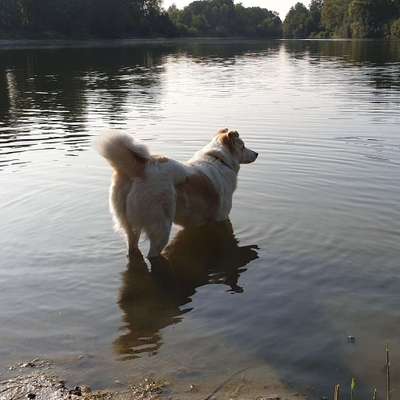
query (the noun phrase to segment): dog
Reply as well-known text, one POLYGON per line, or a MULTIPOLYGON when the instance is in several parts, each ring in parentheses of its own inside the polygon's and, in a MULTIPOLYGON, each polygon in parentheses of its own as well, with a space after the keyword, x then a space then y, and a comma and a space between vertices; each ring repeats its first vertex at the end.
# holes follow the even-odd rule
POLYGON ((253 163, 259 154, 247 148, 237 132, 222 128, 213 138, 210 143, 200 150, 185 164, 163 156, 151 155, 147 147, 135 141, 131 134, 113 132, 102 136, 97 144, 98 151, 110 164, 113 169, 113 174, 110 192, 110 208, 114 218, 116 229, 122 232, 127 238, 130 257, 139 251, 138 244, 142 230, 146 233, 150 242, 149 259, 158 257, 168 242, 172 225, 174 223, 183 227, 197 226, 212 222, 227 220, 232 207, 232 197, 237 185, 237 177, 241 164, 253 163))

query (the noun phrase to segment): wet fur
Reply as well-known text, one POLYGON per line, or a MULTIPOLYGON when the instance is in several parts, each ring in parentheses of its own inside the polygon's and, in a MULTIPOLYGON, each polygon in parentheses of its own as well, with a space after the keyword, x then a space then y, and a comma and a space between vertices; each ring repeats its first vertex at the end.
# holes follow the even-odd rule
POLYGON ((228 218, 232 205, 232 197, 236 187, 240 164, 253 162, 258 154, 245 147, 237 132, 225 129, 219 131, 209 144, 195 154, 193 158, 184 164, 163 156, 152 156, 144 145, 137 143, 130 134, 110 133, 101 137, 98 143, 98 149, 101 155, 107 159, 114 171, 110 190, 110 207, 117 228, 126 235, 129 246, 129 253, 133 254, 138 251, 138 241, 143 230, 150 239, 150 249, 148 257, 157 257, 168 243, 172 222, 185 227, 202 225, 214 221, 223 221, 228 218))

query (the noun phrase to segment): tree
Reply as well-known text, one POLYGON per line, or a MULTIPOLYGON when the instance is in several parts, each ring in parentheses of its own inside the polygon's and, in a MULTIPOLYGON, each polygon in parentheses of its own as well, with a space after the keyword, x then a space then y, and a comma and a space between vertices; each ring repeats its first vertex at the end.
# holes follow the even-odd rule
POLYGON ((324 27, 331 35, 341 37, 350 37, 350 25, 348 15, 348 11, 350 0, 325 0, 321 16, 321 20, 324 27))
POLYGON ((286 17, 284 22, 283 27, 284 36, 288 38, 308 38, 312 30, 312 20, 310 12, 302 3, 298 3, 290 9, 286 17))
POLYGON ((235 33, 239 35, 251 37, 267 37, 276 38, 282 36, 282 23, 277 13, 257 7, 245 7, 240 3, 235 5, 235 33))
POLYGON ((390 34, 392 38, 396 39, 400 39, 400 18, 396 20, 391 24, 390 34))
POLYGON ((349 6, 348 12, 351 25, 351 29, 352 37, 365 38, 370 37, 368 38, 380 37, 384 36, 386 30, 391 20, 396 16, 397 12, 396 1, 390 0, 352 0, 349 6))
POLYGON ((176 6, 172 6, 168 9, 168 13, 171 19, 176 25, 178 31, 182 34, 222 36, 271 37, 281 37, 282 29, 282 22, 277 14, 266 9, 258 7, 244 7, 241 3, 234 5, 233 0, 204 0, 202 1, 195 1, 191 3, 182 10, 178 10, 176 6))
POLYGON ((293 38, 312 37, 324 37, 328 36, 339 37, 374 38, 381 37, 394 36, 393 31, 397 33, 397 24, 393 24, 395 20, 400 17, 400 0, 312 0, 309 9, 299 2, 291 8, 284 22, 284 31, 285 37, 293 38))
POLYGON ((322 0, 312 0, 310 4, 309 11, 310 9, 311 27, 311 32, 315 35, 323 31, 323 28, 321 22, 321 17, 324 1, 322 0))
POLYGON ((376 0, 352 0, 349 6, 349 15, 351 22, 352 37, 360 38, 375 37, 381 36, 381 32, 384 24, 384 20, 385 6, 387 6, 384 1, 376 0))
POLYGON ((20 19, 20 15, 18 7, 18 3, 14 0, 2 0, 0 3, 0 31, 6 31, 13 28, 20 27, 21 20, 20 19))

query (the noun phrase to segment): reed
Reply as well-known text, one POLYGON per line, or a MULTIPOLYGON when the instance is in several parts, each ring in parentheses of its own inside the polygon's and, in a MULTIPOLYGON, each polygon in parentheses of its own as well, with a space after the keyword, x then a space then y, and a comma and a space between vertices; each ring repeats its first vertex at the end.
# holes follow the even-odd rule
MULTIPOLYGON (((385 368, 386 376, 386 393, 385 400, 391 400, 391 391, 392 393, 391 384, 391 373, 390 366, 391 368, 390 355, 389 346, 387 345, 385 346, 386 360, 385 368)), ((357 387, 357 383, 355 378, 353 377, 351 381, 350 390, 350 400, 357 400, 355 394, 357 387)), ((342 400, 341 390, 341 386, 339 384, 335 384, 334 391, 333 400, 342 400)), ((378 395, 377 390, 375 387, 372 396, 371 400, 378 400, 378 395)))
POLYGON ((389 347, 390 346, 386 345, 386 400, 391 400, 391 385, 390 366, 390 360, 389 347))

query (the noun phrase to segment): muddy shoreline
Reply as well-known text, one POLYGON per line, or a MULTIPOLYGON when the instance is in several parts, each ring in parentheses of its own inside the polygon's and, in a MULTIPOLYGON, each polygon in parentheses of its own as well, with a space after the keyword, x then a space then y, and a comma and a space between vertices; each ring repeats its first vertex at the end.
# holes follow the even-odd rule
POLYGON ((274 380, 266 381, 261 385, 254 382, 244 376, 245 370, 238 371, 213 388, 206 384, 191 384, 183 390, 172 383, 160 377, 144 377, 140 381, 121 386, 120 390, 111 389, 93 390, 87 385, 64 381, 57 371, 57 366, 53 361, 36 358, 31 360, 22 362, 8 367, 0 376, 0 400, 20 400, 24 399, 39 400, 150 400, 162 399, 175 400, 181 399, 200 400, 222 399, 253 400, 303 400, 307 396, 291 391, 281 383, 274 380))

